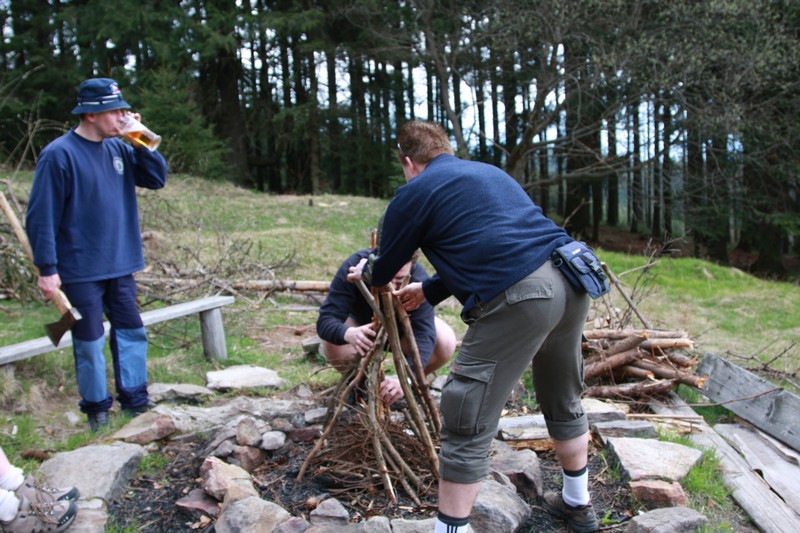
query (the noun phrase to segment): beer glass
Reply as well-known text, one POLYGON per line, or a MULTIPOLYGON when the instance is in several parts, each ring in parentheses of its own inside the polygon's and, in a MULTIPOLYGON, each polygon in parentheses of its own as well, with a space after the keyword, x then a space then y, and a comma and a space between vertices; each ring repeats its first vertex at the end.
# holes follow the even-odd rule
POLYGON ((139 145, 144 146, 151 151, 155 151, 161 141, 161 137, 153 132, 136 119, 130 114, 124 115, 124 123, 122 129, 122 136, 135 146, 139 145))

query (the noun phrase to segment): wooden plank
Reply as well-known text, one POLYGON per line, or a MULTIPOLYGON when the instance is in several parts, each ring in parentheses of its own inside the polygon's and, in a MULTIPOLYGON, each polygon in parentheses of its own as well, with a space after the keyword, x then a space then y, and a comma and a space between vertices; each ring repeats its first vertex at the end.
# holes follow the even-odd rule
POLYGON ((143 322, 145 326, 205 311, 234 303, 235 299, 230 296, 215 296, 178 304, 163 308, 147 311, 141 314, 143 322))
MULTIPOLYGON (((168 307, 147 311, 141 314, 143 325, 147 326, 173 319, 204 312, 234 303, 235 299, 230 296, 215 296, 173 305, 168 307)), ((67 332, 62 338, 57 347, 53 346, 49 338, 43 337, 7 346, 0 347, 0 365, 7 364, 45 353, 72 346, 72 339, 71 332, 67 332)), ((108 336, 110 329, 110 324, 106 321, 104 325, 104 335, 108 336)), ((214 335, 218 335, 219 328, 216 328, 214 335)), ((215 352, 218 356, 220 351, 215 352)), ((223 335, 225 330, 221 330, 223 335)))
POLYGON ((204 354, 209 361, 221 361, 227 359, 227 353, 221 309, 217 308, 207 310, 200 313, 201 329, 204 354))
POLYGON ((752 470, 762 477, 770 486, 796 513, 800 514, 800 466, 789 461, 766 441, 759 430, 746 428, 738 424, 718 424, 714 426, 714 430, 728 441, 743 457, 750 466, 752 470))
POLYGON ((57 349, 52 343, 48 337, 44 337, 22 342, 12 345, 0 347, 0 365, 3 365, 26 359, 40 354, 47 353, 62 348, 68 347, 72 345, 71 333, 67 332, 62 338, 57 349))
POLYGON ((707 374, 709 379, 704 388, 697 390, 715 402, 723 403, 726 408, 763 431, 788 445, 794 449, 800 451, 800 397, 788 392, 744 369, 713 354, 708 354, 703 358, 696 371, 699 375, 707 374))
MULTIPOLYGON (((726 441, 704 422, 694 423, 696 427, 688 435, 691 441, 700 446, 708 448, 715 452, 720 461, 724 485, 731 491, 732 497, 747 514, 760 530, 768 532, 795 533, 800 531, 800 516, 796 513, 778 496, 774 493, 763 479, 755 474, 747 463, 726 441)), ((678 414, 693 415, 697 414, 676 394, 670 391, 665 397, 665 401, 650 401, 649 406, 656 414, 678 414)))

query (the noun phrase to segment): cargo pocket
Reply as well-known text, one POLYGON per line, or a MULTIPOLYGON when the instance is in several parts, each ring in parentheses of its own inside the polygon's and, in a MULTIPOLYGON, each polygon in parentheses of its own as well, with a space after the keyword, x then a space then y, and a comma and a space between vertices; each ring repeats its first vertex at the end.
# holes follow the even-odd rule
POLYGON ((474 435, 480 433, 485 427, 485 423, 482 419, 485 408, 486 400, 490 392, 496 365, 495 361, 477 359, 461 354, 451 366, 447 381, 443 387, 440 406, 444 427, 451 432, 462 435, 474 435))
POLYGON ((505 290, 506 304, 513 305, 522 301, 533 299, 552 299, 554 295, 553 283, 551 278, 529 276, 505 290))

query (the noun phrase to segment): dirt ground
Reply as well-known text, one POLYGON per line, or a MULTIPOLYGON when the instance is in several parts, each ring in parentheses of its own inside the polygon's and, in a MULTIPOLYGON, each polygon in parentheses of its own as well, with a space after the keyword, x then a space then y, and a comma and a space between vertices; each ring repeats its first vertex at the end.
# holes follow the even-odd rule
MULTIPOLYGON (((200 453, 206 443, 194 440, 170 443, 161 451, 170 460, 163 472, 157 475, 139 475, 132 482, 125 496, 110 506, 110 516, 118 528, 135 527, 137 531, 148 532, 213 531, 213 522, 176 508, 175 502, 193 489, 200 488, 199 469, 203 459, 200 453)), ((293 515, 307 518, 316 503, 328 497, 336 497, 348 510, 355 523, 378 514, 392 518, 423 519, 436 515, 436 500, 435 491, 424 500, 421 507, 415 505, 400 491, 398 504, 392 506, 382 495, 345 491, 308 474, 300 484, 296 480, 297 474, 313 443, 289 443, 284 448, 273 453, 264 465, 256 470, 253 475, 263 498, 278 503, 293 515)), ((627 484, 616 479, 601 454, 593 453, 590 462, 590 489, 598 518, 603 519, 603 531, 620 531, 633 514, 634 509, 627 484)), ((518 531, 527 533, 566 531, 563 522, 547 513, 537 501, 529 501, 532 511, 530 520, 518 531)), ((560 469, 553 454, 540 453, 545 490, 558 490, 561 478, 560 469)))

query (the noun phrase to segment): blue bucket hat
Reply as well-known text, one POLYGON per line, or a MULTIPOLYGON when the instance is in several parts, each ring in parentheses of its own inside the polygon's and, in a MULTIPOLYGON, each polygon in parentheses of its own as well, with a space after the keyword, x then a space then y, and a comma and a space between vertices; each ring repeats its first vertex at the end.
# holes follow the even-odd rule
POLYGON ((122 94, 116 81, 108 78, 90 78, 81 83, 78 90, 77 105, 70 113, 77 115, 88 113, 98 113, 114 109, 129 109, 131 106, 123 100, 122 94))

